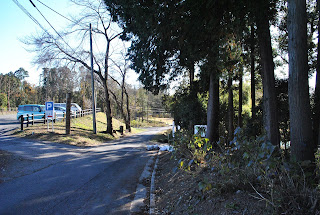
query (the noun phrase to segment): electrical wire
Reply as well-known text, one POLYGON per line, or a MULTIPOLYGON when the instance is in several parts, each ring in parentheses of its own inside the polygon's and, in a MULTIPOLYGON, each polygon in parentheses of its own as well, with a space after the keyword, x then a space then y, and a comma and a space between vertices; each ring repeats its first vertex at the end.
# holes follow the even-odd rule
POLYGON ((11 0, 28 16, 28 17, 43 30, 48 34, 50 35, 46 29, 37 21, 37 19, 32 16, 27 10, 28 9, 26 9, 16 0, 11 0))
MULTIPOLYGON (((88 28, 88 26, 86 25, 84 25, 69 18, 58 12, 49 6, 39 0, 36 0, 40 3, 52 11, 65 19, 69 21, 75 25, 79 26, 83 28, 83 27, 88 28)), ((98 28, 92 28, 92 30, 94 30, 98 31, 98 28)), ((34 5, 33 1, 32 4, 34 5)))
MULTIPOLYGON (((76 25, 80 25, 77 23, 65 16, 53 9, 39 0, 37 0, 37 1, 46 7, 60 16, 73 23, 76 25)), ((35 8, 35 5, 33 3, 32 1, 32 3, 34 6, 35 8)))
POLYGON ((75 52, 72 47, 68 44, 60 34, 53 26, 46 18, 38 8, 32 1, 33 0, 29 0, 30 2, 36 9, 45 20, 51 27, 62 40, 71 50, 75 52))
MULTIPOLYGON (((40 14, 49 25, 68 47, 72 50, 75 55, 76 53, 76 52, 65 40, 62 36, 54 27, 34 3, 32 0, 29 0, 29 1, 32 5, 40 14)), ((37 20, 37 19, 32 16, 17 0, 12 0, 30 19, 34 22, 51 37, 53 37, 37 20)), ((72 20, 58 12, 52 8, 45 4, 39 0, 36 0, 40 3, 55 13, 67 20, 78 26, 83 27, 82 25, 72 20)), ((97 44, 96 40, 94 39, 95 44, 98 50, 99 51, 100 51, 97 44)), ((81 59, 80 57, 79 59, 81 59)))

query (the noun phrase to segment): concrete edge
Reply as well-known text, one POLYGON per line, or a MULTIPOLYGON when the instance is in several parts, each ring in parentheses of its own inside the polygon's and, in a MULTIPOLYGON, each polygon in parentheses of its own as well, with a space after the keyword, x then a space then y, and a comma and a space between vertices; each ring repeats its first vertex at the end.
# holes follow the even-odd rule
POLYGON ((135 213, 141 212, 141 208, 145 206, 144 200, 147 198, 147 189, 145 185, 143 185, 143 180, 151 177, 152 165, 154 161, 155 157, 153 154, 150 159, 147 162, 141 175, 139 179, 139 182, 137 186, 134 199, 131 203, 130 210, 130 214, 135 213))
POLYGON ((156 162, 155 163, 152 174, 151 178, 150 191, 150 207, 149 214, 152 215, 154 214, 155 206, 155 178, 156 174, 157 166, 159 160, 160 150, 159 150, 157 154, 156 162))

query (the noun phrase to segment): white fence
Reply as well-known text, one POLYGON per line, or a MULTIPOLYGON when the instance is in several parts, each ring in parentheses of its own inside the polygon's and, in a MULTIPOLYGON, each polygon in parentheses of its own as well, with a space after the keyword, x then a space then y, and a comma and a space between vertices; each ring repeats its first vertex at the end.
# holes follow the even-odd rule
MULTIPOLYGON (((45 114, 30 114, 32 115, 27 114, 22 117, 21 115, 19 119, 21 125, 21 129, 22 131, 25 123, 27 128, 30 125, 34 125, 35 122, 43 122, 43 124, 44 124, 48 123, 48 119, 46 118, 45 114)), ((83 117, 87 115, 89 115, 93 113, 93 110, 91 109, 87 109, 85 110, 79 111, 71 113, 71 118, 76 118, 83 117)), ((66 118, 66 114, 58 115, 58 117, 55 113, 55 116, 53 120, 54 122, 57 120, 62 120, 66 118)), ((96 111, 97 112, 101 112, 101 108, 97 108, 96 111)))

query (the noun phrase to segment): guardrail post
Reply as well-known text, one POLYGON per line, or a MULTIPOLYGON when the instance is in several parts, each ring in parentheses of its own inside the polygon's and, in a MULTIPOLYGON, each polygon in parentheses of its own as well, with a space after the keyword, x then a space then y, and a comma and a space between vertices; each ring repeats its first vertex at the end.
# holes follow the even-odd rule
POLYGON ((44 119, 43 124, 47 123, 46 122, 46 114, 44 112, 44 119))
POLYGON ((34 114, 32 112, 32 123, 30 124, 34 125, 34 114))
POLYGON ((71 112, 70 114, 71 104, 71 93, 67 93, 66 96, 66 134, 69 135, 71 130, 70 120, 70 116, 71 112))
POLYGON ((29 125, 29 114, 27 114, 27 128, 29 125))
POLYGON ((23 115, 20 116, 21 126, 21 131, 23 131, 23 127, 24 119, 23 115))

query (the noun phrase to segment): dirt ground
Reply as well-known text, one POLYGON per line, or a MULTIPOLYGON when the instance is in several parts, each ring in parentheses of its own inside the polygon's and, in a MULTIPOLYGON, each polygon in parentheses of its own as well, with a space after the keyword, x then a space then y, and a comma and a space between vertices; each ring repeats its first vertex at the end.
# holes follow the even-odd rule
POLYGON ((203 170, 187 171, 178 168, 178 160, 173 158, 173 156, 167 152, 160 155, 155 184, 156 190, 156 214, 195 214, 199 215, 214 214, 220 215, 237 214, 268 214, 265 210, 265 203, 253 198, 254 192, 250 193, 247 191, 237 190, 232 192, 228 191, 217 195, 214 188, 208 182, 208 187, 204 186, 204 181, 209 180, 219 180, 219 178, 212 170, 203 170))

